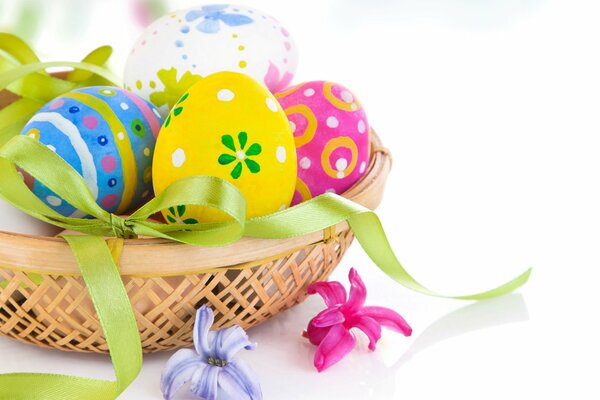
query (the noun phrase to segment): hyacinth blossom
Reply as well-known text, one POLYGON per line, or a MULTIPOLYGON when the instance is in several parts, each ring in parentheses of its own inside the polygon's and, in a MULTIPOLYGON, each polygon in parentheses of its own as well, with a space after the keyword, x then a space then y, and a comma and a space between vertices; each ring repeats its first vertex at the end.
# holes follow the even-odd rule
POLYGON ((352 268, 349 273, 349 280, 351 285, 349 297, 341 283, 336 281, 330 282, 317 282, 310 285, 307 290, 309 294, 318 293, 323 299, 327 307, 311 320, 303 334, 313 344, 318 346, 314 358, 314 365, 319 373, 325 370, 345 357, 356 346, 356 338, 351 329, 357 328, 365 333, 369 340, 369 350, 374 351, 377 343, 381 336, 382 326, 407 336, 411 335, 412 329, 398 313, 386 307, 364 306, 367 293, 365 285, 356 270, 352 268))
POLYGON ((260 386, 254 373, 243 361, 234 359, 234 355, 242 349, 251 350, 257 346, 250 342, 246 333, 240 326, 235 326, 215 331, 210 331, 214 318, 213 311, 204 305, 197 311, 193 335, 194 349, 180 349, 168 360, 161 377, 161 390, 165 400, 170 400, 183 385, 191 381, 190 388, 191 393, 205 400, 216 400, 219 389, 226 393, 230 398, 242 400, 262 400, 262 394, 260 386))

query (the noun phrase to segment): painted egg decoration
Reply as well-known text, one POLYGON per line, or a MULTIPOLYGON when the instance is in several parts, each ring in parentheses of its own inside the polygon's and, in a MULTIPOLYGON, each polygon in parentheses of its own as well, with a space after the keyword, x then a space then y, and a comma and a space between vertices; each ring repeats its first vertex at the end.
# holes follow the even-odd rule
POLYGON ((292 203, 294 205, 327 192, 341 194, 347 190, 365 174, 370 159, 370 132, 367 117, 362 106, 353 93, 340 84, 322 81, 313 81, 294 86, 275 95, 287 115, 294 135, 298 162, 298 175, 296 189, 292 203))
MULTIPOLYGON (((289 206, 294 192, 297 167, 293 136, 285 114, 272 94, 258 82, 246 75, 233 72, 220 72, 204 78, 189 89, 175 106, 165 121, 158 138, 153 163, 153 179, 155 192, 159 194, 170 184, 185 177, 201 175, 218 177, 233 183, 244 195, 247 202, 247 218, 269 214, 289 206)), ((222 221, 228 218, 218 211, 196 206, 181 206, 162 211, 165 218, 169 223, 188 223, 222 221)))
POLYGON ((298 57, 295 44, 287 30, 274 18, 258 10, 243 6, 227 5, 206 5, 179 11, 163 16, 147 27, 133 48, 127 60, 124 77, 126 88, 155 104, 164 117, 187 89, 202 77, 221 71, 243 72, 263 83, 274 93, 288 86, 297 68, 298 57))
MULTIPOLYGON (((38 140, 60 156, 82 176, 96 201, 104 210, 121 215, 135 208, 152 197, 151 164, 157 135, 163 122, 157 109, 137 95, 119 88, 104 86, 98 86, 74 90, 55 99, 39 110, 26 125, 21 134, 26 135, 38 140)), ((77 210, 31 176, 25 174, 25 181, 35 195, 60 214, 67 216, 84 217, 83 213, 77 210)))

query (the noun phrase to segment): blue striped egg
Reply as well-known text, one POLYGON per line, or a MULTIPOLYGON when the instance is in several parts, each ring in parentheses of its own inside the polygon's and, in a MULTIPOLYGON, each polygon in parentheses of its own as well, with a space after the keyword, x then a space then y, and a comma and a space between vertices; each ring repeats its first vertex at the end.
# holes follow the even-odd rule
MULTIPOLYGON (((118 214, 123 214, 137 207, 152 197, 151 163, 156 140, 162 121, 157 109, 145 100, 130 92, 119 88, 104 86, 98 86, 74 90, 53 100, 38 111, 27 124, 21 133, 38 140, 60 156, 82 176, 96 201, 104 210, 118 214)), ((35 195, 60 214, 67 216, 81 217, 85 216, 42 184, 29 176, 25 176, 25 181, 35 195)))

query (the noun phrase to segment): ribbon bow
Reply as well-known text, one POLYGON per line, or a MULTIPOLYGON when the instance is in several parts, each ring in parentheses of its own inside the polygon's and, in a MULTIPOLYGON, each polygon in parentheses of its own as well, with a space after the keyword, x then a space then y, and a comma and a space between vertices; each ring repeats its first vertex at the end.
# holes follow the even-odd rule
MULTIPOLYGON (((27 116, 42 105, 41 100, 73 89, 73 82, 64 84, 49 76, 37 72, 53 65, 70 66, 77 68, 72 74, 82 82, 109 76, 103 68, 91 63, 40 63, 26 45, 12 37, 0 34, 0 49, 12 48, 16 61, 33 63, 12 67, 8 72, 0 73, 0 89, 7 87, 27 96, 0 111, 0 145, 5 138, 6 144, 0 148, 0 196, 31 216, 63 228, 82 232, 84 236, 64 235, 75 256, 104 332, 115 370, 116 382, 62 375, 17 373, 0 375, 0 398, 23 399, 114 399, 134 380, 141 368, 142 354, 137 324, 117 267, 118 254, 103 237, 134 238, 141 235, 166 239, 196 246, 223 246, 236 241, 244 235, 259 238, 287 238, 320 231, 346 220, 366 253, 386 274, 407 288, 433 296, 470 300, 486 299, 507 293, 523 285, 528 279, 531 269, 507 283, 489 291, 465 296, 443 296, 421 285, 404 269, 395 256, 376 213, 336 194, 326 194, 271 215, 245 220, 246 202, 241 192, 233 185, 216 177, 196 176, 177 181, 128 217, 121 217, 107 212, 98 205, 80 175, 58 155, 34 139, 26 136, 15 136, 27 121, 27 116), (226 222, 171 225, 153 222, 148 217, 162 210, 184 204, 208 207, 222 211, 231 218, 226 222), (27 187, 14 166, 18 166, 76 208, 94 218, 88 219, 62 216, 38 199, 27 187), (23 80, 42 84, 37 93, 28 85, 14 83, 23 80)), ((0 72, 8 65, 0 61, 0 72)))

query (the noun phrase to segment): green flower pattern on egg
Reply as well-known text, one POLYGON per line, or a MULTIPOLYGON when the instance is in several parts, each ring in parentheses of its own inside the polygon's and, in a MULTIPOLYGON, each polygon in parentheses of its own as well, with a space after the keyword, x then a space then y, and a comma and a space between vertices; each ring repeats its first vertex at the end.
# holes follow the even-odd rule
POLYGON ((262 148, 260 144, 254 143, 245 150, 245 146, 247 143, 248 137, 246 132, 241 132, 238 134, 239 150, 236 148, 232 135, 224 135, 221 139, 223 145, 233 152, 233 154, 227 153, 221 154, 218 159, 219 164, 224 165, 228 165, 237 160, 238 161, 231 172, 231 176, 235 179, 237 179, 241 176, 243 169, 242 161, 252 174, 260 173, 260 164, 248 157, 260 155, 262 148))

